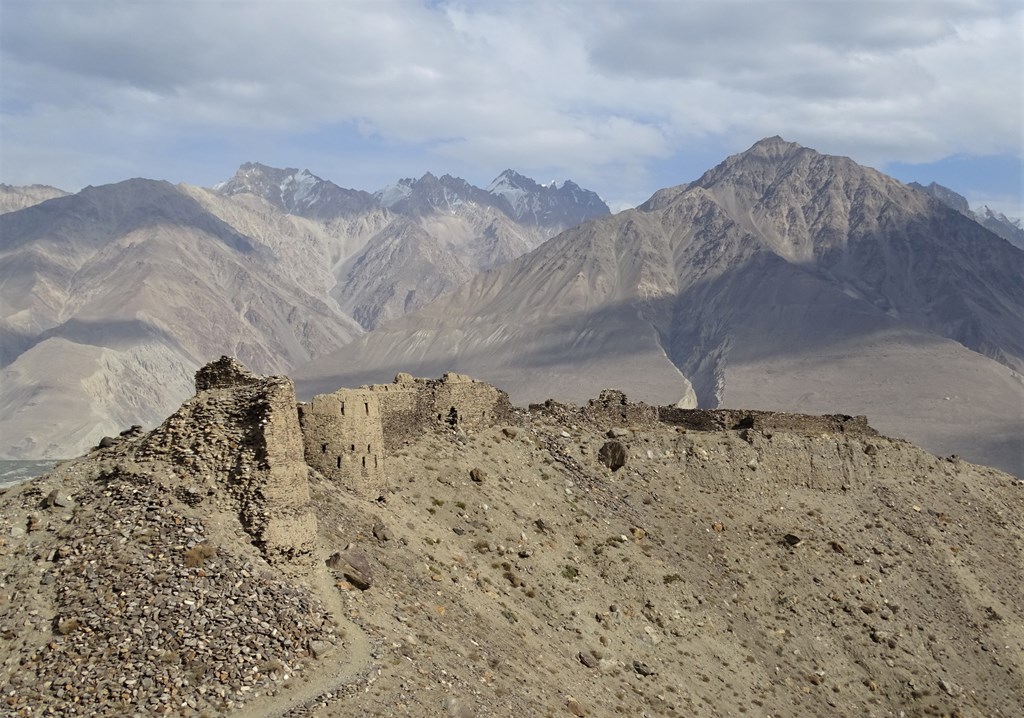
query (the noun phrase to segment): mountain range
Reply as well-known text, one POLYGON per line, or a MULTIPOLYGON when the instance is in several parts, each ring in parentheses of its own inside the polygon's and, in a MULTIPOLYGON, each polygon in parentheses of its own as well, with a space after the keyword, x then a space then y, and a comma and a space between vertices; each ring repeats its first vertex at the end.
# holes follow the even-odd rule
POLYGON ((211 356, 236 355, 261 372, 285 372, 347 342, 385 320, 420 307, 482 270, 523 254, 577 219, 609 212, 598 196, 571 183, 545 188, 508 170, 494 181, 497 188, 520 187, 519 214, 503 193, 479 189, 457 178, 425 176, 410 185, 404 201, 385 205, 377 194, 342 188, 309 172, 247 163, 229 180, 209 189, 144 179, 85 189, 73 196, 51 187, 0 187, 0 259, 0 457, 37 458, 74 454, 132 423, 152 424, 188 394, 193 370, 211 356))
POLYGON ((1024 249, 1024 228, 1020 219, 1013 219, 984 205, 976 210, 972 210, 967 199, 953 190, 933 182, 926 186, 912 181, 910 186, 925 192, 931 195, 945 204, 977 222, 999 236, 1005 239, 1019 248, 1024 249))
MULTIPOLYGON (((954 192, 904 185, 880 172, 773 137, 731 157, 692 182, 660 190, 638 208, 612 215, 598 196, 570 182, 542 185, 507 169, 486 190, 449 175, 403 179, 374 193, 344 189, 307 171, 243 164, 234 177, 209 189, 138 179, 51 198, 0 216, 0 453, 24 459, 75 452, 132 423, 151 424, 187 395, 190 372, 208 358, 232 353, 261 373, 294 371, 302 396, 338 386, 390 380, 398 370, 433 376, 454 369, 508 388, 515 402, 583 400, 610 386, 650 403, 866 414, 885 432, 909 438, 938 454, 956 453, 1024 476, 1024 284, 1024 252, 982 225, 988 215, 957 206, 954 192)), ((19 195, 42 199, 52 188, 19 195)))

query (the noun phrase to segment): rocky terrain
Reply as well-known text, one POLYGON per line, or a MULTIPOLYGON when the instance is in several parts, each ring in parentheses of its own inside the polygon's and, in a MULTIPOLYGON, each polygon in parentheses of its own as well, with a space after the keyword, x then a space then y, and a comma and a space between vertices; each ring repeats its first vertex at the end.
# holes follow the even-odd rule
POLYGON ((661 190, 642 206, 571 229, 522 257, 480 275, 430 305, 391 322, 295 372, 301 397, 340 385, 382 381, 400 369, 428 375, 452 368, 505 387, 518 404, 546 399, 582 402, 605 386, 616 385, 638 399, 660 403, 871 415, 878 428, 944 455, 955 453, 1024 476, 1024 283, 1024 252, 933 197, 844 157, 827 156, 777 137, 763 140, 685 185, 661 190))
MULTIPOLYGON (((630 403, 621 392, 607 391, 579 408, 550 401, 480 420, 460 411, 392 434, 374 492, 359 491, 296 460, 320 452, 296 410, 288 379, 256 377, 225 359, 199 372, 195 396, 152 433, 134 427, 47 475, 0 492, 0 681, 4 715, 487 716, 889 715, 1016 716, 1024 699, 1024 564, 1022 483, 998 471, 935 455, 877 433, 863 417, 663 408, 630 403)), ((372 389, 380 397, 425 383, 372 389)))

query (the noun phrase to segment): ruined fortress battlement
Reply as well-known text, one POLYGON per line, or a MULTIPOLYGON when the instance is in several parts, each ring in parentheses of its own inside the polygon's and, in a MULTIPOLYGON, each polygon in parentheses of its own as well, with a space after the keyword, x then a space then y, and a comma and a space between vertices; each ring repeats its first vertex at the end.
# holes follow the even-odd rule
POLYGON ((303 439, 296 411, 296 401, 293 382, 285 377, 254 375, 232 358, 224 357, 201 368, 196 374, 196 395, 142 441, 136 453, 138 459, 157 458, 191 469, 190 475, 204 477, 207 485, 179 487, 195 497, 214 495, 217 502, 233 509, 252 541, 270 561, 297 559, 311 554, 316 542, 316 519, 312 510, 303 439))
MULTIPOLYGON (((297 403, 292 382, 287 377, 257 377, 232 358, 223 357, 196 372, 196 395, 139 443, 137 458, 159 458, 190 469, 189 476, 203 477, 204 485, 178 487, 190 496, 211 496, 237 513, 244 529, 270 560, 307 557, 315 546, 316 522, 310 501, 309 468, 315 469, 327 479, 365 498, 376 498, 387 490, 386 458, 398 448, 437 427, 470 432, 515 421, 508 394, 484 382, 450 372, 437 379, 416 378, 400 372, 392 383, 346 388, 315 396, 309 403, 297 403)), ((579 410, 582 417, 604 426, 636 426, 659 421, 694 431, 749 430, 768 432, 875 434, 864 417, 799 415, 759 411, 687 410, 631 403, 621 391, 607 390, 579 410)), ((552 401, 530 409, 545 411, 570 410, 552 401)))
POLYGON ((512 409, 507 393, 461 374, 447 373, 439 379, 416 378, 400 372, 391 384, 380 384, 351 389, 344 388, 328 394, 315 396, 310 403, 299 404, 299 416, 305 447, 306 462, 325 476, 365 496, 377 497, 385 485, 384 463, 386 455, 434 426, 445 425, 468 431, 509 422, 512 409))

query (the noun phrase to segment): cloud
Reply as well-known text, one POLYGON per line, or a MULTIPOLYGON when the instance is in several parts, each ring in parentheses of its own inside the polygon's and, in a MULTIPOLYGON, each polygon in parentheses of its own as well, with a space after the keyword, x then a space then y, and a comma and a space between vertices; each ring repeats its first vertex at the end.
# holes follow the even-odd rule
MULTIPOLYGON (((319 157, 312 138, 344 136, 336 145, 377 147, 389 155, 388 170, 397 163, 395 148, 404 148, 415 165, 434 156, 434 169, 488 177, 507 166, 548 176, 607 183, 597 188, 613 201, 640 202, 668 158, 679 158, 679 182, 696 176, 684 158, 709 144, 735 151, 765 135, 778 134, 810 146, 878 165, 893 161, 926 162, 954 153, 1021 154, 1022 12, 1016 3, 996 1, 846 2, 729 0, 692 3, 528 0, 498 3, 401 0, 382 2, 273 1, 155 2, 53 0, 47 3, 6 1, 0 35, 3 181, 110 182, 116 172, 162 176, 173 166, 188 180, 209 176, 212 164, 266 158, 284 144, 301 155, 284 162, 341 166, 343 159, 319 157), (207 158, 185 151, 195 168, 191 174, 181 156, 189 145, 208 148, 207 158), (228 150, 258 153, 228 160, 228 150)), ((347 179, 354 184, 383 180, 370 164, 349 165, 347 179)))

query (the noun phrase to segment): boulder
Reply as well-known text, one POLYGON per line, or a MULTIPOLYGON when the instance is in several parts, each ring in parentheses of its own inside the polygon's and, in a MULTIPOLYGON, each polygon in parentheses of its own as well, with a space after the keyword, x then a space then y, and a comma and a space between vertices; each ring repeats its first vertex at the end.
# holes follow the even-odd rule
POLYGON ((627 456, 626 449, 622 443, 613 440, 605 443, 600 449, 598 453, 598 460, 612 471, 616 471, 626 464, 627 456))

